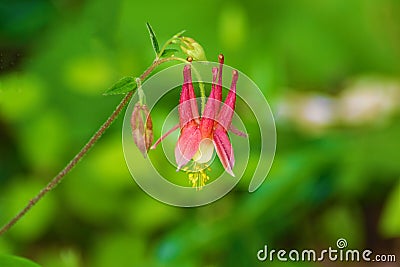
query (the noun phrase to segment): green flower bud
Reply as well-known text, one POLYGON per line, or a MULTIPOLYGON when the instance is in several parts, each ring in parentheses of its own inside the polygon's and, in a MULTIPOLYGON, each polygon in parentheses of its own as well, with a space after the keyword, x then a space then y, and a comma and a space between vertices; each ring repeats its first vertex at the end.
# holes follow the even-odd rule
POLYGON ((181 42, 181 46, 180 47, 183 52, 189 57, 193 58, 193 60, 201 61, 205 61, 207 60, 205 54, 204 50, 203 50, 202 46, 193 39, 188 37, 182 37, 180 38, 181 42))

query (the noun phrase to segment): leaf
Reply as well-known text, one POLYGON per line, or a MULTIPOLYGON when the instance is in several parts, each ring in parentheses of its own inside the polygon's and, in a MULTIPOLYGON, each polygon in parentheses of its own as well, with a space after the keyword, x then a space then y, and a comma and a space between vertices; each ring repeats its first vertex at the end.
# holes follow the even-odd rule
POLYGON ((0 255, 0 266, 5 267, 39 267, 41 266, 27 259, 14 256, 10 255, 0 255))
POLYGON ((149 32, 150 37, 154 51, 155 51, 156 55, 158 55, 160 51, 159 49, 159 45, 155 34, 150 24, 147 21, 146 25, 149 32))
POLYGON ((179 32, 174 35, 174 38, 178 38, 182 36, 184 32, 185 34, 186 30, 183 30, 179 32))
POLYGON ((132 77, 128 76, 121 79, 117 82, 111 87, 102 94, 105 95, 109 95, 124 94, 131 91, 135 90, 137 86, 135 79, 132 77))
POLYGON ((171 48, 173 49, 165 49, 162 54, 161 57, 167 57, 171 56, 180 50, 175 49, 171 48))
POLYGON ((400 234, 400 207, 399 203, 400 189, 400 181, 390 194, 385 204, 383 213, 380 220, 380 228, 381 232, 384 236, 389 238, 399 236, 400 234))

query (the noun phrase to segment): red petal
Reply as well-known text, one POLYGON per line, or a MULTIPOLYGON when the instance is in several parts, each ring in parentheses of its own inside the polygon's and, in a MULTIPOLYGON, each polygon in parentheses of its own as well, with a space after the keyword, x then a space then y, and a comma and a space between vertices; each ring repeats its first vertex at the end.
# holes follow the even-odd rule
POLYGON ((215 99, 216 89, 216 84, 215 84, 217 77, 218 71, 217 67, 212 69, 213 76, 213 80, 211 92, 206 104, 205 107, 202 117, 201 122, 201 130, 203 138, 206 138, 211 137, 216 115, 218 111, 218 108, 221 102, 215 99))
POLYGON ((243 132, 238 129, 232 124, 233 125, 230 125, 229 131, 230 131, 234 134, 241 137, 248 138, 248 134, 243 132))
POLYGON ((184 125, 192 119, 192 115, 188 100, 189 98, 188 90, 188 86, 187 83, 183 82, 185 83, 182 86, 182 88, 180 96, 179 107, 178 107, 180 123, 181 128, 185 126, 184 125))
POLYGON ((180 99, 180 104, 178 110, 179 110, 180 124, 181 129, 189 122, 194 119, 199 117, 197 104, 193 86, 192 81, 191 73, 191 69, 190 65, 185 65, 183 72, 184 78, 184 82, 182 88, 180 99))
POLYGON ((218 81, 218 85, 217 83, 216 88, 215 99, 219 101, 218 104, 217 109, 219 108, 219 104, 222 100, 222 74, 223 70, 224 58, 223 54, 221 54, 218 56, 219 64, 220 62, 219 66, 218 81))
POLYGON ((161 143, 166 137, 179 128, 179 124, 177 124, 166 133, 162 136, 152 145, 150 149, 155 149, 159 143, 161 143))
POLYGON ((178 140, 175 150, 175 155, 177 166, 178 164, 177 170, 178 170, 188 163, 193 157, 198 150, 201 139, 201 134, 200 130, 197 125, 193 123, 188 125, 182 129, 181 134, 178 140))
POLYGON ((192 118, 196 119, 199 118, 198 106, 197 105, 196 96, 194 92, 194 89, 192 81, 191 70, 190 65, 187 65, 186 74, 184 74, 184 82, 188 84, 188 88, 189 100, 190 107, 192 111, 192 118))
POLYGON ((224 130, 220 129, 216 129, 213 136, 213 140, 216 150, 217 154, 221 162, 225 169, 231 176, 235 176, 232 170, 234 165, 234 157, 232 145, 229 139, 227 134, 224 130))
POLYGON ((235 107, 236 97, 236 85, 238 77, 238 73, 235 69, 233 72, 231 87, 229 92, 222 106, 219 114, 218 115, 217 121, 219 124, 219 126, 222 126, 226 132, 229 128, 230 128, 235 107))

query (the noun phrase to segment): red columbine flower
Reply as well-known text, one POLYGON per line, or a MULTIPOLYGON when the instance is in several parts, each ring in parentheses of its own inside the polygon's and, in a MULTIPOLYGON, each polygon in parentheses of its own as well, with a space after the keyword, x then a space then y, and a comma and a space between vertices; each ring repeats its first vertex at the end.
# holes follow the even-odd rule
MULTIPOLYGON (((193 184, 201 188, 209 178, 204 171, 209 167, 205 164, 210 161, 215 148, 218 156, 223 166, 228 173, 233 176, 234 156, 232 145, 227 134, 230 129, 236 101, 236 85, 238 77, 238 72, 234 69, 230 90, 223 104, 221 101, 222 97, 222 71, 224 59, 223 55, 219 55, 220 67, 212 69, 213 77, 212 89, 209 97, 205 105, 203 115, 199 116, 198 108, 191 75, 191 65, 186 65, 183 70, 184 82, 180 96, 179 115, 180 123, 168 132, 156 142, 152 149, 164 138, 179 127, 181 131, 175 150, 175 156, 178 170, 193 160, 192 170, 189 171, 189 177, 193 184)), ((235 134, 246 135, 235 130, 235 134)))

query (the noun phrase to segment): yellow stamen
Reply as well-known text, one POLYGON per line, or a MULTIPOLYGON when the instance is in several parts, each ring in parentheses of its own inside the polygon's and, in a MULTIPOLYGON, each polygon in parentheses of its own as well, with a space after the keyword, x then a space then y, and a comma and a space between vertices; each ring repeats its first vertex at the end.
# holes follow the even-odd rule
POLYGON ((184 170, 188 175, 189 181, 196 190, 201 190, 204 185, 205 187, 206 182, 210 179, 206 172, 207 171, 211 171, 211 169, 205 164, 201 164, 194 162, 193 162, 191 166, 185 168, 184 170))

